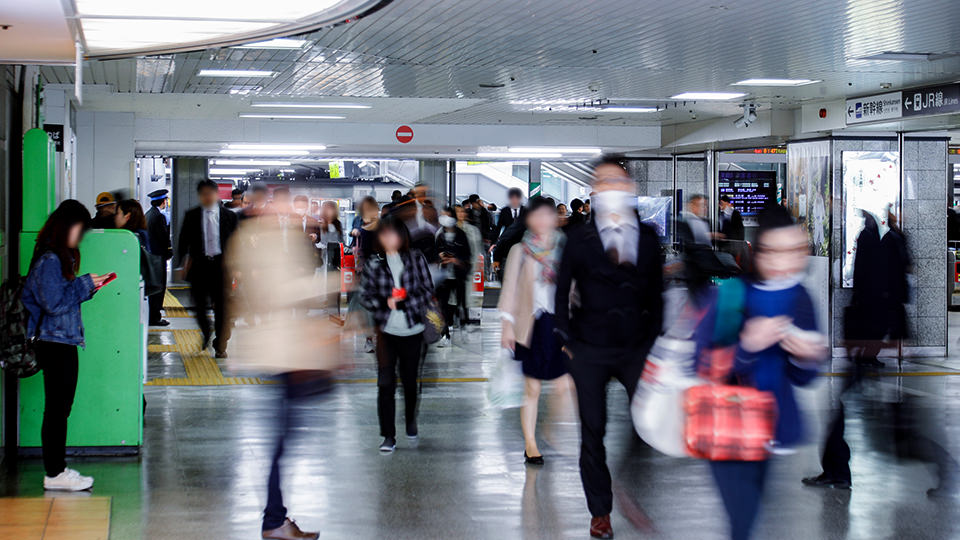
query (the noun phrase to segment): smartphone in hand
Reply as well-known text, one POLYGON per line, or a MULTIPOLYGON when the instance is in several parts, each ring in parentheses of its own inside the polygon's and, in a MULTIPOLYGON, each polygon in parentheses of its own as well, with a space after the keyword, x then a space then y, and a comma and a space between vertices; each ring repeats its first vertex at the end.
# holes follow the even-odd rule
POLYGON ((114 272, 110 272, 112 273, 107 274, 105 279, 100 285, 95 288, 95 290, 98 290, 107 284, 111 282, 117 278, 117 274, 114 272))

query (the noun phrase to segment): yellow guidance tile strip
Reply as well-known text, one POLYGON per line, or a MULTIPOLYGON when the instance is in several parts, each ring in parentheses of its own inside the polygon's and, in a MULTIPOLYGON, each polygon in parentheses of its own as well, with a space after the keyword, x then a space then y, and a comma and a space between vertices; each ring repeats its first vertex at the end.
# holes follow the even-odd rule
POLYGON ((176 352, 180 354, 187 377, 158 378, 147 381, 146 386, 213 386, 266 384, 270 382, 256 377, 225 377, 215 359, 211 357, 207 351, 202 349, 202 335, 199 330, 191 329, 182 329, 178 330, 159 330, 172 333, 176 344, 152 344, 148 346, 148 352, 176 352))
POLYGON ((166 317, 177 318, 187 318, 192 316, 189 310, 185 308, 168 289, 165 293, 163 305, 164 313, 166 317))

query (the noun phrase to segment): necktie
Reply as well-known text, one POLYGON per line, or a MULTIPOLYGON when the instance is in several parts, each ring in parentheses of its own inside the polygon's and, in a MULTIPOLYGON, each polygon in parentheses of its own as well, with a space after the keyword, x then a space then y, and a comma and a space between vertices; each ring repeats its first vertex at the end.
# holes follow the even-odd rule
POLYGON ((209 256, 215 255, 217 251, 216 240, 215 233, 216 235, 215 226, 214 215, 212 211, 206 210, 205 233, 205 254, 209 256))
POLYGON ((513 218, 516 219, 518 216, 518 209, 512 209, 513 218))

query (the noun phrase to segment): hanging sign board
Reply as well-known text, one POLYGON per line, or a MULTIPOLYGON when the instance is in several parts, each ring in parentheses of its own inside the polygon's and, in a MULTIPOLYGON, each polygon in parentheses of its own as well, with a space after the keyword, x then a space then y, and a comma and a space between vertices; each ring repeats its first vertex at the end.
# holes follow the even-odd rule
POLYGON ((903 116, 907 117, 953 113, 960 112, 960 85, 952 84, 911 90, 902 92, 903 108, 903 116))
POLYGON ((883 120, 899 119, 902 115, 901 111, 902 95, 901 91, 884 94, 846 100, 846 124, 853 124, 883 120))
POLYGON ((56 152, 64 152, 64 126, 61 124, 44 124, 43 128, 54 143, 56 152))

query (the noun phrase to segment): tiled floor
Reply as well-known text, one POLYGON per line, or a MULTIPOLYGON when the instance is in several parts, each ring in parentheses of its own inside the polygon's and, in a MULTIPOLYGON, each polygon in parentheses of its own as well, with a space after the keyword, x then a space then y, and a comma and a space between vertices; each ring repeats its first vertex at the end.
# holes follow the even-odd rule
MULTIPOLYGON (((349 345, 345 350, 357 366, 333 393, 302 408, 306 420, 287 449, 284 480, 286 506, 307 530, 319 529, 327 539, 586 539, 587 513, 579 480, 576 425, 567 418, 541 415, 541 432, 547 463, 542 469, 525 468, 517 410, 499 411, 487 406, 485 382, 440 382, 424 384, 420 416, 421 440, 415 446, 402 438, 395 455, 379 455, 373 357, 349 345)), ((960 356, 947 358, 906 361, 904 370, 921 376, 889 376, 869 380, 860 394, 846 398, 848 413, 847 434, 853 453, 854 488, 851 492, 822 491, 801 487, 800 478, 818 471, 817 446, 839 378, 824 377, 800 394, 809 421, 811 443, 794 456, 775 458, 756 539, 960 539, 960 499, 928 499, 925 492, 937 483, 931 466, 896 456, 894 411, 908 411, 915 434, 937 439, 954 454, 960 453, 960 356)), ((72 466, 97 478, 93 496, 112 498, 110 539, 258 538, 270 454, 274 443, 277 389, 274 385, 148 386, 143 451, 138 458, 85 458, 72 460, 72 466)), ((723 512, 703 461, 667 458, 644 446, 633 433, 622 388, 610 385, 607 448, 619 494, 636 503, 655 528, 653 532, 634 529, 618 502, 613 518, 618 538, 721 540, 727 534, 723 512)), ((499 349, 499 335, 493 312, 485 312, 482 330, 457 334, 454 347, 430 352, 423 374, 427 379, 473 381, 488 377, 499 349)), ((16 504, 42 497, 40 460, 24 460, 0 478, 0 496, 17 497, 16 504)), ((176 351, 150 353, 150 378, 187 376, 176 351)), ((170 331, 150 334, 152 344, 172 343, 170 331)), ((190 319, 172 319, 174 329, 190 329, 190 319)), ((21 538, 1 531, 0 538, 21 538)), ((960 332, 951 333, 956 346, 960 332)))

